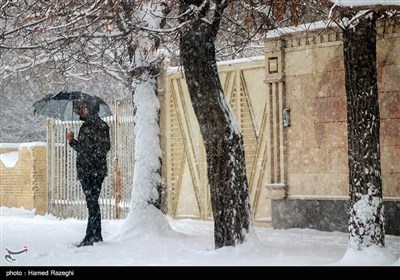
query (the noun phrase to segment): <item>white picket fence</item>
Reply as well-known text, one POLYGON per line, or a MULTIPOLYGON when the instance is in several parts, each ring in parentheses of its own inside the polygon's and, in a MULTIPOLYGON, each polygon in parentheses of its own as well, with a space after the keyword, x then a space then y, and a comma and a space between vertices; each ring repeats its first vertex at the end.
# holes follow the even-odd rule
MULTIPOLYGON (((111 149, 108 155, 108 174, 103 183, 99 201, 101 210, 102 218, 107 219, 125 218, 128 212, 131 195, 131 188, 134 166, 133 133, 134 124, 133 119, 133 108, 131 100, 115 101, 114 110, 114 115, 104 119, 110 127, 111 145, 111 149)), ((65 136, 67 130, 73 130, 76 136, 82 123, 81 121, 62 121, 49 119, 47 123, 48 162, 47 166, 49 199, 48 212, 58 217, 65 218, 74 218, 85 219, 87 215, 86 203, 81 187, 80 183, 77 179, 76 166, 76 153, 68 144, 65 136)))

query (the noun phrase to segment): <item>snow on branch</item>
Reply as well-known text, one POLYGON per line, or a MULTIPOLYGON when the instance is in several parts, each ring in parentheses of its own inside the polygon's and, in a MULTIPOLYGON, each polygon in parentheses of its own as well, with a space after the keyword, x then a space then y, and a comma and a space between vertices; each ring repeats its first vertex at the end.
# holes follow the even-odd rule
POLYGON ((7 31, 2 34, 0 34, 0 39, 4 39, 5 37, 20 31, 24 29, 26 29, 30 27, 38 25, 42 23, 46 20, 46 18, 42 18, 38 20, 30 23, 25 24, 11 30, 7 31))
POLYGON ((150 28, 140 25, 135 25, 136 28, 141 30, 144 31, 151 32, 149 33, 166 34, 176 33, 178 32, 186 26, 189 22, 185 21, 176 26, 177 27, 163 29, 157 28, 150 28))
POLYGON ((355 11, 367 10, 384 11, 395 10, 400 11, 400 1, 396 0, 330 0, 331 2, 335 4, 335 6, 348 7, 355 11))
POLYGON ((331 0, 329 1, 334 4, 330 8, 328 17, 329 23, 334 22, 341 28, 344 29, 352 28, 356 26, 361 18, 371 16, 374 14, 378 14, 385 17, 392 17, 398 15, 400 11, 400 1, 396 1, 390 0, 388 1, 370 0, 350 1, 342 0, 331 0), (346 16, 342 16, 344 12, 346 16))

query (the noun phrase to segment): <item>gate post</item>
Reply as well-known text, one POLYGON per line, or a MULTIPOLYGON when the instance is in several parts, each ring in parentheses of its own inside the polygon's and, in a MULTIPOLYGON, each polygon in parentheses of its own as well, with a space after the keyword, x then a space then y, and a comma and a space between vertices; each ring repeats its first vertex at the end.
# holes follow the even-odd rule
POLYGON ((122 191, 121 184, 121 171, 119 166, 118 159, 116 156, 114 159, 114 184, 115 203, 115 207, 116 219, 120 219, 121 217, 121 213, 119 204, 120 204, 122 196, 121 191, 122 191))

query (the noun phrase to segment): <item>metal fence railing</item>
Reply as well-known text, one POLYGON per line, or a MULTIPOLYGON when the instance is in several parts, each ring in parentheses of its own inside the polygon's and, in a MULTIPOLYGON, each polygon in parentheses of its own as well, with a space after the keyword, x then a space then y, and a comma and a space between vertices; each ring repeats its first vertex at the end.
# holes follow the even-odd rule
MULTIPOLYGON (((102 218, 107 219, 125 218, 128 212, 131 195, 131 186, 133 177, 134 163, 133 128, 134 130, 133 112, 133 108, 131 100, 125 100, 115 102, 114 115, 104 119, 110 127, 111 145, 111 149, 108 155, 108 174, 103 183, 99 201, 101 210, 102 218)), ((48 212, 58 217, 64 218, 68 218, 72 217, 81 219, 85 219, 87 216, 86 204, 80 183, 77 179, 76 168, 76 153, 68 144, 65 136, 67 130, 72 130, 77 135, 82 122, 78 121, 61 121, 48 119, 47 126, 48 162, 47 168, 48 180, 48 192, 49 197, 48 212)))

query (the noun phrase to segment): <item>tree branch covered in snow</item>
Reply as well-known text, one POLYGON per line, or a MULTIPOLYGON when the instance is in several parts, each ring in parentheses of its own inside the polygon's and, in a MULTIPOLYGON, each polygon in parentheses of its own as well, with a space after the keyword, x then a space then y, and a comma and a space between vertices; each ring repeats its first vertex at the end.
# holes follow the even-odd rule
POLYGON ((330 0, 330 2, 332 2, 337 6, 347 7, 353 10, 354 11, 369 10, 382 11, 399 10, 400 8, 400 2, 395 0, 330 0))
MULTIPOLYGON (((53 1, 8 1, 1 6, 1 15, 0 22, 3 27, 0 33, 0 49, 2 56, 0 72, 3 78, 42 64, 55 68, 58 72, 67 73, 71 75, 82 76, 101 71, 129 84, 132 69, 130 67, 134 52, 137 45, 137 35, 140 30, 156 33, 160 32, 161 28, 151 28, 139 17, 135 16, 142 7, 144 1, 129 1, 125 0, 113 1, 102 0, 92 1, 69 1, 55 0, 53 1), (73 74, 73 71, 82 72, 73 74)), ((169 32, 176 32, 180 27, 170 28, 169 32)))
POLYGON ((47 66, 52 62, 52 67, 58 67, 56 71, 63 72, 66 68, 59 65, 68 65, 69 73, 73 70, 83 72, 77 76, 83 77, 91 72, 103 71, 121 80, 127 79, 126 74, 130 71, 129 66, 122 62, 131 57, 137 44, 136 35, 141 31, 160 36, 165 49, 169 50, 173 57, 180 55, 176 42, 177 34, 189 24, 198 18, 207 21, 217 23, 221 26, 216 43, 217 56, 219 60, 232 59, 245 56, 262 55, 264 33, 272 28, 284 25, 291 25, 299 19, 304 13, 296 0, 289 2, 287 12, 283 9, 285 5, 277 4, 273 1, 245 0, 238 1, 226 0, 199 0, 197 5, 191 5, 183 12, 178 11, 178 0, 163 1, 171 11, 171 16, 166 18, 166 24, 164 28, 150 27, 139 18, 135 16, 135 11, 141 8, 146 1, 109 0, 65 1, 60 0, 48 1, 19 1, 7 1, 1 7, 0 26, 4 27, 0 32, 0 51, 5 55, 2 64, 9 66, 0 70, 3 77, 13 75, 18 71, 23 71, 44 62, 44 60, 32 62, 19 58, 20 51, 31 51, 31 57, 35 57, 38 53, 48 55, 47 66), (77 65, 84 65, 84 71, 78 69, 77 65), (52 53, 62 53, 59 57, 52 56, 52 53), (113 69, 108 69, 110 65, 114 65, 113 69), (118 68, 115 67, 115 62, 119 64, 118 68), (23 63, 24 67, 16 66, 23 63), (86 51, 76 51, 83 48, 86 51), (226 10, 222 15, 221 9, 226 10))
POLYGON ((330 9, 329 13, 328 18, 330 22, 335 22, 337 26, 338 26, 344 29, 352 28, 359 23, 361 18, 367 17, 371 17, 375 15, 382 18, 392 18, 396 19, 400 14, 400 1, 396 6, 396 1, 381 1, 373 0, 351 1, 331 0, 329 1, 325 1, 325 5, 330 9))

